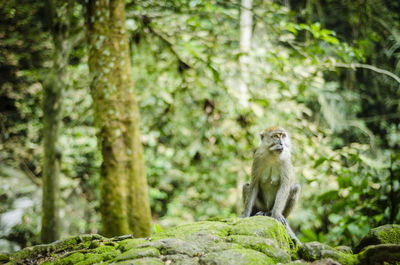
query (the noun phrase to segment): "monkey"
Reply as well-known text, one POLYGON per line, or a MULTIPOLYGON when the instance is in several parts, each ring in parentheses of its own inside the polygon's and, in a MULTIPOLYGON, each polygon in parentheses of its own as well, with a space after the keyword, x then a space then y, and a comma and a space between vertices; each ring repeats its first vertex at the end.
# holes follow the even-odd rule
POLYGON ((247 217, 257 215, 270 216, 281 222, 285 227, 293 241, 300 245, 302 244, 297 238, 291 229, 286 219, 294 207, 298 199, 300 191, 300 185, 295 182, 295 177, 291 159, 291 140, 287 131, 280 127, 273 126, 266 129, 260 134, 261 142, 260 146, 256 149, 252 166, 250 184, 245 184, 242 191, 244 210, 240 217, 247 217))

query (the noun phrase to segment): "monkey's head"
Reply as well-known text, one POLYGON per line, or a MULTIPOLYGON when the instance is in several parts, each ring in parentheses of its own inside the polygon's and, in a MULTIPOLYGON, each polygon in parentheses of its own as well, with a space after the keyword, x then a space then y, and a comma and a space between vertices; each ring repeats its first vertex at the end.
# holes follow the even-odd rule
POLYGON ((260 135, 262 144, 269 152, 282 158, 286 157, 286 156, 290 155, 291 147, 291 141, 288 132, 284 129, 280 127, 272 126, 274 127, 270 127, 263 131, 260 135))

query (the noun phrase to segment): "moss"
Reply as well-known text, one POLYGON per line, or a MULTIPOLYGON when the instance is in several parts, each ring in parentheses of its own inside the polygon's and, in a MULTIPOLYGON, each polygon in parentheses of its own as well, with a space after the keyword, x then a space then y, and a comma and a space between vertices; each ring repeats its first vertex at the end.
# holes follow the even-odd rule
POLYGON ((275 261, 280 262, 290 262, 290 255, 287 251, 281 250, 274 240, 260 237, 243 235, 233 235, 226 238, 226 240, 230 242, 234 242, 246 248, 249 248, 263 253, 270 257, 272 257, 275 261))
POLYGON ((343 253, 349 254, 353 254, 353 252, 351 248, 347 246, 338 246, 336 247, 335 248, 335 249, 343 253))
POLYGON ((226 242, 218 242, 220 243, 211 244, 205 248, 205 252, 217 252, 230 249, 243 248, 245 248, 239 244, 226 242))
POLYGON ((370 245, 387 244, 400 244, 400 225, 393 224, 389 224, 372 229, 369 232, 360 242, 358 246, 354 249, 354 253, 358 253, 365 247, 370 245))
POLYGON ((4 263, 9 261, 10 259, 10 254, 6 253, 0 253, 0 263, 4 263))
POLYGON ((74 263, 74 265, 89 265, 101 262, 102 260, 103 262, 103 256, 99 254, 90 253, 86 253, 88 254, 85 254, 85 260, 81 261, 77 263, 74 263))
POLYGON ((84 242, 74 246, 71 246, 72 251, 73 250, 77 250, 91 248, 92 244, 92 242, 90 241, 86 241, 88 242, 84 242))
POLYGON ((147 257, 143 258, 134 260, 134 261, 135 262, 130 264, 139 265, 164 265, 164 262, 161 260, 157 258, 147 257))
POLYGON ((348 254, 337 250, 327 245, 317 242, 310 242, 312 243, 307 243, 302 246, 299 250, 299 256, 303 259, 307 261, 313 261, 317 260, 330 258, 344 265, 348 265, 359 264, 359 260, 357 255, 348 254))
POLYGON ((106 239, 100 235, 96 234, 82 234, 84 235, 75 236, 53 243, 53 249, 58 250, 55 252, 61 252, 65 250, 70 249, 76 250, 83 249, 88 247, 95 241, 101 241, 106 239))
POLYGON ((357 255, 360 261, 360 264, 400 264, 400 244, 382 244, 380 245, 375 245, 369 246, 363 249, 364 250, 357 255))
POLYGON ((40 265, 52 265, 55 263, 53 261, 49 260, 44 262, 40 265))
POLYGON ((109 260, 113 259, 122 253, 117 249, 113 246, 102 245, 97 248, 91 250, 91 253, 98 254, 99 254, 102 256, 103 260, 109 260))
POLYGON ((82 253, 74 253, 70 255, 66 257, 65 257, 54 263, 56 265, 73 265, 79 262, 84 260, 85 259, 85 255, 82 253))
POLYGON ((381 243, 386 244, 400 244, 400 225, 392 224, 394 225, 387 225, 379 227, 372 230, 376 231, 377 236, 381 241, 381 243))
POLYGON ((244 235, 261 237, 265 238, 269 238, 276 241, 281 249, 290 251, 290 246, 293 244, 288 235, 283 225, 274 219, 269 217, 259 216, 252 217, 241 219, 233 219, 233 225, 230 227, 229 232, 230 235, 244 235))
MULTIPOLYGON (((310 263, 304 261, 296 260, 296 261, 285 263, 279 263, 279 265, 310 265, 310 263)), ((330 263, 323 263, 326 264, 332 264, 330 263)), ((320 264, 319 262, 318 264, 320 264)))
POLYGON ((148 239, 138 238, 136 239, 127 239, 119 242, 118 245, 119 245, 118 248, 119 249, 124 252, 128 250, 138 246, 139 245, 144 244, 150 241, 146 240, 148 239))
POLYGON ((178 254, 174 255, 168 255, 163 259, 165 262, 165 264, 184 265, 198 265, 199 263, 199 257, 190 257, 186 255, 182 254, 178 254))
POLYGON ((229 221, 227 219, 219 217, 210 217, 212 218, 208 218, 207 221, 214 221, 225 222, 229 221))
POLYGON ((100 246, 91 250, 91 253, 95 253, 100 254, 108 252, 116 252, 120 253, 115 247, 111 246, 103 245, 104 246, 100 246))
POLYGON ((153 247, 148 247, 144 248, 134 248, 124 253, 117 256, 116 260, 119 261, 125 260, 134 259, 145 257, 158 257, 161 255, 160 254, 159 250, 153 247))
POLYGON ((245 264, 249 265, 254 264, 259 264, 257 265, 266 264, 271 265, 276 263, 273 259, 257 251, 250 249, 246 249, 243 248, 239 249, 232 249, 219 252, 214 252, 206 254, 200 257, 200 264, 207 264, 224 265, 228 264, 232 265, 241 264, 245 264))
POLYGON ((188 241, 195 242, 199 247, 203 248, 203 249, 208 247, 214 245, 219 242, 223 242, 223 239, 219 236, 214 233, 209 233, 206 231, 200 231, 186 237, 186 241, 188 241))
POLYGON ((153 239, 161 239, 171 237, 173 237, 181 239, 185 239, 190 236, 197 233, 201 232, 205 232, 209 234, 216 235, 220 237, 224 237, 224 236, 228 235, 229 224, 221 222, 207 221, 201 221, 203 222, 192 223, 175 227, 161 232, 156 234, 151 237, 153 239))
POLYGON ((45 254, 50 252, 55 249, 54 244, 50 244, 52 245, 39 245, 31 247, 28 247, 19 251, 14 254, 10 255, 9 257, 11 261, 23 261, 24 259, 32 257, 32 256, 45 255, 45 254))
POLYGON ((50 244, 40 245, 35 246, 26 248, 16 253, 9 256, 11 261, 14 263, 27 263, 26 259, 35 260, 35 257, 47 260, 50 255, 56 257, 62 253, 73 250, 80 250, 85 249, 89 247, 93 241, 106 240, 106 239, 99 235, 95 234, 87 234, 85 235, 74 236, 63 240, 60 240, 50 244))

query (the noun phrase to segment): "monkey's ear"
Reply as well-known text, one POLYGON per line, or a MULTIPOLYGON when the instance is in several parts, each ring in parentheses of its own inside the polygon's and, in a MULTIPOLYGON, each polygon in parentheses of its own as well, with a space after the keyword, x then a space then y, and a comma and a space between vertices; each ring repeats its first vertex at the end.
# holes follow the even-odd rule
POLYGON ((264 136, 264 132, 261 132, 260 135, 260 139, 263 140, 265 135, 264 136))

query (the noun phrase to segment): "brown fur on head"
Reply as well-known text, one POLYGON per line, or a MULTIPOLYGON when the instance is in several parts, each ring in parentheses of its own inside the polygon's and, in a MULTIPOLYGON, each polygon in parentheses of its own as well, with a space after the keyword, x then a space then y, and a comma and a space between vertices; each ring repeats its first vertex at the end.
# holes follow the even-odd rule
POLYGON ((283 132, 287 133, 285 129, 281 127, 276 126, 272 126, 266 129, 262 132, 261 131, 260 135, 262 141, 264 137, 265 136, 271 133, 272 132, 283 132))
POLYGON ((276 126, 272 126, 264 130, 264 132, 278 131, 282 131, 280 130, 284 131, 285 130, 281 127, 276 126))

